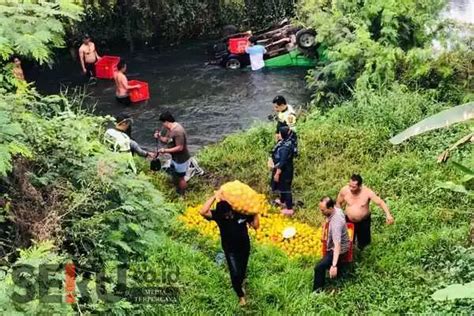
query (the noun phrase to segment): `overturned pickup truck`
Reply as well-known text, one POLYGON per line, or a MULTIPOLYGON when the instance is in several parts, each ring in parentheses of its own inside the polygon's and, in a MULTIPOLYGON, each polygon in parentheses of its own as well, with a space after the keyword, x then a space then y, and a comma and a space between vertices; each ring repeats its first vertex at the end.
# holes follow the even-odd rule
POLYGON ((248 39, 252 36, 256 37, 258 44, 262 45, 266 48, 267 52, 264 57, 266 67, 284 67, 299 66, 310 67, 315 65, 317 61, 325 58, 323 47, 316 40, 316 32, 311 29, 306 29, 290 25, 289 20, 286 20, 265 30, 254 33, 250 32, 245 32, 237 33, 236 27, 230 26, 225 27, 223 31, 223 38, 209 47, 210 64, 219 65, 229 69, 239 69, 250 65, 250 56, 244 51, 248 45, 248 39))

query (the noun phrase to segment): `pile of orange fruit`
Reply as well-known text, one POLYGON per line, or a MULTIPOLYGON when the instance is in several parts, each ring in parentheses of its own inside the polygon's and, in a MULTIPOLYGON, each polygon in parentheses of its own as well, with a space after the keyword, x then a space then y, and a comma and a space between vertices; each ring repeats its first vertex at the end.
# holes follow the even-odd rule
POLYGON ((227 201, 232 207, 235 211, 247 215, 261 214, 265 214, 269 211, 270 207, 266 200, 265 195, 258 193, 249 186, 237 180, 236 181, 228 182, 221 186, 218 192, 218 198, 227 201))
POLYGON ((199 212, 202 206, 197 206, 195 207, 188 207, 185 213, 179 216, 179 221, 183 223, 186 229, 191 230, 195 230, 204 236, 209 237, 216 240, 220 237, 219 230, 217 224, 213 221, 206 220, 205 218, 201 216, 199 212))
MULTIPOLYGON (((270 213, 260 215, 260 228, 256 231, 249 227, 249 234, 254 241, 258 244, 276 246, 285 252, 288 256, 292 258, 300 256, 320 257, 322 244, 321 242, 322 234, 321 228, 316 228, 303 222, 299 222, 283 215, 270 213), (282 233, 289 228, 297 232, 291 238, 285 238, 282 233)), ((201 206, 188 207, 185 213, 178 218, 188 230, 193 230, 197 231, 202 235, 217 240, 219 239, 219 231, 215 222, 204 219, 199 213, 201 206)))
POLYGON ((322 228, 316 228, 305 223, 294 220, 280 214, 268 214, 268 215, 260 217, 260 229, 256 231, 252 229, 250 231, 250 235, 254 237, 258 244, 274 245, 283 250, 289 257, 304 256, 317 257, 321 256, 321 251, 322 244, 321 240, 322 236, 322 228), (282 233, 289 228, 293 229, 296 231, 295 235, 290 238, 285 238, 282 233))

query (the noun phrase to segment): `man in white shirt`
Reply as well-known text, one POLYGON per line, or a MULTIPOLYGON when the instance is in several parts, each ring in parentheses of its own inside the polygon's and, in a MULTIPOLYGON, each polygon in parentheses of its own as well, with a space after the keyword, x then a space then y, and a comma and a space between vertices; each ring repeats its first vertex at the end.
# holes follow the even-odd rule
POLYGON ((256 71, 262 69, 265 65, 263 57, 267 52, 264 46, 260 45, 257 44, 257 42, 256 37, 252 36, 249 40, 250 44, 245 50, 248 55, 249 53, 251 63, 251 67, 253 71, 256 71))
POLYGON ((120 115, 116 117, 116 123, 114 128, 110 128, 105 132, 104 137, 105 143, 109 145, 111 149, 115 152, 125 153, 129 154, 129 166, 135 174, 137 170, 131 154, 136 154, 142 157, 145 157, 151 160, 152 159, 156 158, 156 153, 142 149, 135 141, 131 139, 131 125, 133 121, 128 115, 120 115))

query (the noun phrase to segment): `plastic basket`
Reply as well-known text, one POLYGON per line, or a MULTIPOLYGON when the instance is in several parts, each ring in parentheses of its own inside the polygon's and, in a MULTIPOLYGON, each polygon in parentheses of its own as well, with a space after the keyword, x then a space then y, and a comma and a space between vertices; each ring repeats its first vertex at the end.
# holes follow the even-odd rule
POLYGON ((230 38, 228 41, 228 45, 229 51, 233 54, 241 54, 245 53, 245 49, 247 48, 248 44, 248 37, 243 37, 239 38, 230 38))
POLYGON ((95 67, 96 73, 96 77, 100 79, 113 79, 114 77, 114 72, 117 70, 117 66, 120 61, 120 57, 116 56, 103 56, 100 60, 96 62, 95 67))
POLYGON ((131 102, 135 103, 145 101, 149 99, 149 90, 148 83, 136 80, 131 80, 127 83, 131 86, 134 85, 140 85, 140 88, 130 89, 129 94, 131 102))

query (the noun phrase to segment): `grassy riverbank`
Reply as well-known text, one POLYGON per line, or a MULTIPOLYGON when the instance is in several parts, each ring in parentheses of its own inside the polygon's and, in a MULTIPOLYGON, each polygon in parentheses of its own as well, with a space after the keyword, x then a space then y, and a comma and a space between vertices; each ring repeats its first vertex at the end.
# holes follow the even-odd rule
MULTIPOLYGON (((436 102, 421 93, 407 92, 396 86, 392 91, 356 95, 353 100, 341 104, 324 115, 315 110, 309 112, 297 126, 301 142, 301 153, 296 163, 295 196, 304 203, 304 207, 298 210, 298 218, 304 222, 319 223, 320 219, 316 206, 320 197, 327 194, 335 196, 352 172, 360 172, 368 185, 381 195, 388 203, 395 217, 396 224, 386 228, 381 210, 373 208, 373 244, 357 257, 353 273, 341 283, 334 286, 335 291, 315 296, 310 296, 313 262, 289 260, 274 250, 255 247, 250 263, 248 289, 250 303, 246 310, 265 314, 315 312, 361 313, 448 312, 468 312, 473 306, 468 301, 442 304, 436 303, 429 296, 438 288, 451 282, 468 281, 473 272, 468 253, 457 247, 468 247, 469 231, 472 218, 472 199, 464 195, 436 189, 436 182, 459 179, 462 175, 449 165, 436 164, 436 156, 469 129, 464 125, 422 136, 396 147, 387 142, 391 136, 423 118, 439 111, 449 105, 436 102)), ((226 138, 223 142, 205 149, 199 154, 200 162, 207 172, 206 177, 193 179, 186 204, 202 203, 217 186, 228 180, 240 179, 262 192, 267 192, 268 175, 266 168, 267 153, 273 142, 273 127, 259 126, 247 132, 226 138)), ((205 293, 200 292, 199 287, 183 292, 186 304, 180 305, 177 310, 231 311, 235 300, 223 267, 219 267, 217 276, 212 273, 206 277, 205 293)), ((216 248, 196 240, 192 234, 179 239, 203 250, 199 252, 199 264, 213 266, 216 248)), ((472 149, 467 147, 455 154, 452 160, 467 164, 472 164, 472 149)))
MULTIPOLYGON (((353 172, 361 173, 367 183, 387 201, 395 218, 394 226, 386 227, 380 210, 373 208, 373 244, 357 256, 352 272, 343 280, 331 283, 328 291, 317 295, 310 294, 315 259, 291 260, 276 248, 254 245, 250 262, 247 287, 249 305, 241 309, 231 288, 225 264, 216 258, 220 248, 218 244, 185 229, 178 219, 186 207, 200 204, 223 182, 239 179, 261 192, 268 192, 267 155, 273 144, 273 126, 261 125, 202 150, 198 156, 207 175, 193 179, 186 199, 177 199, 165 175, 148 173, 147 163, 137 157, 144 171, 136 175, 128 169, 129 155, 113 153, 103 142, 105 127, 111 124, 109 118, 95 116, 86 110, 81 95, 42 96, 24 82, 14 78, 9 60, 13 52, 42 64, 53 60, 52 50, 61 47, 82 18, 82 8, 74 1, 51 2, 2 5, 1 18, 10 31, 3 34, 0 55, 0 252, 2 275, 0 279, 0 315, 81 314, 127 315, 132 313, 213 315, 252 314, 263 315, 316 313, 339 314, 473 313, 473 300, 438 302, 431 299, 432 292, 449 284, 470 282, 474 277, 472 215, 473 195, 437 189, 438 182, 459 180, 464 176, 451 164, 436 164, 436 156, 470 130, 467 123, 419 136, 399 146, 392 146, 387 139, 412 124, 443 109, 472 99, 472 41, 447 47, 439 55, 430 47, 434 39, 454 40, 448 36, 457 32, 445 23, 437 24, 444 1, 432 0, 406 3, 381 1, 366 2, 305 0, 299 4, 301 22, 318 29, 318 39, 328 45, 328 61, 311 71, 307 79, 313 93, 312 104, 325 108, 324 114, 317 108, 309 110, 298 122, 301 153, 296 163, 295 197, 305 205, 297 210, 297 219, 318 226, 321 220, 315 205, 322 195, 335 195, 353 172), (179 302, 174 304, 143 304, 120 295, 120 301, 108 302, 103 294, 118 289, 116 265, 128 267, 127 289, 137 290, 164 285, 179 289, 179 302), (76 304, 47 303, 43 295, 48 287, 44 268, 56 264, 47 277, 58 282, 49 285, 48 293, 64 298, 64 264, 73 262, 76 267, 76 304)), ((472 168, 474 164, 472 147, 466 146, 455 151, 450 159, 472 168)), ((187 19, 172 25, 186 25, 194 20, 188 12, 201 2, 193 0, 171 8, 191 8, 180 13, 187 19)), ((142 15, 125 14, 125 19, 136 18, 142 22, 142 15)), ((266 16, 255 10, 256 15, 266 21, 266 16)))
MULTIPOLYGON (((298 219, 317 226, 321 222, 315 203, 325 193, 334 196, 352 172, 360 172, 370 186, 386 199, 396 219, 395 225, 386 228, 381 211, 374 209, 374 243, 357 257, 352 273, 343 280, 330 285, 328 292, 314 296, 310 293, 315 259, 291 259, 275 248, 254 245, 250 262, 247 287, 250 303, 242 310, 237 306, 224 263, 215 262, 220 246, 194 232, 186 231, 177 219, 186 206, 202 203, 215 188, 227 180, 240 179, 262 192, 267 192, 268 175, 265 161, 273 142, 273 126, 262 125, 243 133, 230 136, 223 141, 200 152, 199 158, 207 173, 205 177, 192 179, 189 195, 184 200, 176 200, 164 175, 133 174, 126 171, 127 158, 109 152, 101 142, 105 119, 89 115, 67 98, 37 96, 33 93, 0 97, 0 114, 9 132, 0 144, 5 155, 1 165, 5 175, 2 182, 4 220, 2 238, 10 242, 0 244, 8 274, 0 283, 2 304, 0 310, 6 314, 15 312, 32 313, 50 312, 69 313, 77 309, 118 314, 140 311, 152 313, 249 314, 299 314, 306 312, 348 313, 469 312, 473 308, 471 300, 437 303, 429 297, 435 290, 451 283, 469 281, 473 276, 472 247, 469 237, 472 214, 472 196, 435 189, 437 181, 460 179, 462 175, 450 165, 437 165, 435 156, 469 129, 464 125, 426 134, 397 147, 387 143, 389 137, 413 123, 448 106, 420 93, 408 92, 396 86, 390 91, 355 95, 354 99, 341 104, 323 115, 317 110, 311 111, 297 124, 302 151, 296 162, 295 197, 306 205, 298 210, 298 219), (18 263, 34 267, 32 273, 24 276, 24 282, 35 282, 41 264, 64 263, 71 260, 88 273, 78 270, 79 275, 96 280, 96 273, 103 271, 113 276, 117 262, 128 262, 130 266, 127 286, 131 288, 170 285, 161 275, 175 273, 171 285, 180 289, 179 304, 131 304, 125 301, 108 305, 94 295, 88 300, 83 298, 78 306, 41 303, 36 293, 29 303, 19 303, 13 299, 13 292, 24 293, 20 283, 13 284, 12 277, 18 263)), ((456 152, 451 159, 472 166, 472 148, 466 147, 456 152)), ((116 285, 113 277, 99 283, 110 290, 116 285)))

